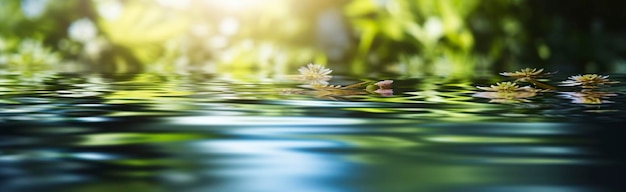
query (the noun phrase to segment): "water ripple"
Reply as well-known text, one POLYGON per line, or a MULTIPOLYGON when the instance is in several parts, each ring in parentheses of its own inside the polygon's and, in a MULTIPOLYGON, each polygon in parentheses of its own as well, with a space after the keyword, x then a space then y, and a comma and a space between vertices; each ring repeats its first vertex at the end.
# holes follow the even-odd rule
MULTIPOLYGON (((474 87, 470 81, 454 81, 443 79, 398 79, 394 81, 394 95, 382 96, 373 94, 342 98, 338 101, 316 98, 312 95, 285 95, 276 90, 297 86, 275 82, 237 82, 200 75, 120 74, 91 75, 47 74, 26 78, 16 74, 2 74, 0 78, 0 183, 1 191, 39 191, 51 186, 78 191, 96 188, 154 191, 167 188, 181 191, 354 191, 455 191, 507 191, 593 191, 596 182, 584 177, 588 175, 608 177, 609 173, 624 173, 616 166, 623 164, 623 138, 626 133, 620 128, 623 123, 625 98, 622 93, 610 99, 616 103, 597 105, 574 104, 548 93, 536 96, 531 103, 493 104, 471 97, 474 87), (136 185, 147 181, 160 181, 149 186, 136 185)), ((609 184, 622 184, 609 179, 609 184)))

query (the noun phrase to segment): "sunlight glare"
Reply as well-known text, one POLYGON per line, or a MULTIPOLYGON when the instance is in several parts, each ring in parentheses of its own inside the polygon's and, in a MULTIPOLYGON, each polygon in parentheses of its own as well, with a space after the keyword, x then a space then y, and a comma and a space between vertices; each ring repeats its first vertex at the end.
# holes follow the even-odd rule
POLYGON ((230 36, 230 35, 234 35, 238 31, 239 27, 239 22, 234 18, 230 17, 222 20, 219 25, 219 29, 222 34, 230 36))
POLYGON ((179 9, 183 9, 188 7, 190 3, 190 1, 188 0, 157 0, 157 4, 158 3, 163 6, 168 7, 176 8, 179 9))
POLYGON ((245 10, 261 6, 261 4, 268 2, 269 1, 257 0, 205 0, 205 3, 209 6, 214 6, 223 8, 229 10, 233 11, 238 10, 245 10))
POLYGON ((122 3, 116 0, 97 0, 95 2, 97 6, 96 9, 99 15, 102 17, 106 20, 112 21, 117 19, 122 14, 124 7, 122 3))

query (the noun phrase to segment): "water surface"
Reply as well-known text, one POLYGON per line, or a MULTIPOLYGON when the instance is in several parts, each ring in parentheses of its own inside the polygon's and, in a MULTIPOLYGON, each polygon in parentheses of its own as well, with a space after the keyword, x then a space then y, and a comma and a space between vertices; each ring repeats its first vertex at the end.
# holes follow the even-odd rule
MULTIPOLYGON (((477 85, 488 85, 494 81, 487 79, 460 80, 437 78, 395 79, 393 96, 386 96, 370 93, 321 98, 312 92, 296 93, 287 90, 299 88, 297 83, 273 79, 229 80, 210 75, 112 74, 79 75, 75 74, 42 73, 28 76, 15 73, 2 73, 0 79, 0 190, 5 191, 243 191, 265 192, 436 191, 564 191, 620 191, 622 183, 624 152, 625 88, 618 86, 609 89, 614 95, 602 104, 579 104, 557 92, 542 93, 522 103, 489 103, 489 99, 471 97, 477 85)), ((347 84, 358 81, 347 77, 332 83, 347 84)))

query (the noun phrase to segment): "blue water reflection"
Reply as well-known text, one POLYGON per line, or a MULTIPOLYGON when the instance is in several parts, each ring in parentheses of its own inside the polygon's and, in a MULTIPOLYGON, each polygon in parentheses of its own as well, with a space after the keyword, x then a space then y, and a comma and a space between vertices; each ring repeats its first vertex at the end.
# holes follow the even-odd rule
POLYGON ((222 80, 195 78, 191 76, 164 76, 153 74, 142 74, 137 76, 94 76, 84 77, 54 75, 28 81, 16 81, 17 76, 2 76, 1 83, 6 86, 0 92, 0 191, 15 191, 259 191, 277 192, 308 191, 350 192, 355 191, 618 191, 622 188, 621 177, 615 177, 624 173, 623 138, 626 134, 622 128, 626 98, 621 92, 611 99, 616 103, 583 105, 549 94, 537 96, 532 103, 496 104, 471 96, 473 87, 442 83, 423 85, 413 80, 398 80, 393 96, 361 95, 333 100, 318 99, 314 96, 282 94, 279 90, 294 85, 282 84, 227 82, 222 80))
POLYGON ((208 158, 202 162, 218 167, 215 169, 207 170, 206 175, 220 178, 225 181, 215 185, 201 187, 205 191, 331 191, 343 191, 338 185, 332 186, 333 182, 349 174, 350 170, 348 164, 340 158, 330 155, 323 155, 298 151, 298 149, 309 149, 331 147, 342 144, 322 141, 290 140, 217 140, 192 143, 191 147, 205 155, 223 157, 215 159, 208 158))

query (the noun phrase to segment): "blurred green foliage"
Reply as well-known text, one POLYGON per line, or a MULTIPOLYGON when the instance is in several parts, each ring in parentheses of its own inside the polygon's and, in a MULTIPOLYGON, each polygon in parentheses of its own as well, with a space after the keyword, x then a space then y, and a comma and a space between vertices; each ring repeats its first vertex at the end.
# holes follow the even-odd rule
POLYGON ((596 72, 601 71, 626 72, 626 61, 622 56, 626 51, 626 38, 623 26, 614 24, 622 21, 624 14, 619 11, 626 3, 608 4, 600 2, 578 1, 567 1, 567 6, 562 6, 560 1, 488 0, 340 0, 306 0, 300 1, 278 0, 234 0, 230 1, 210 0, 136 0, 132 1, 110 0, 74 0, 60 1, 38 0, 0 0, 0 66, 12 70, 35 72, 39 70, 59 70, 77 72, 91 71, 120 73, 146 71, 177 72, 204 72, 222 74, 233 78, 262 77, 291 73, 298 67, 310 62, 325 63, 341 74, 390 76, 395 75, 413 76, 432 75, 462 78, 518 68, 523 66, 548 68, 554 70, 596 72))

